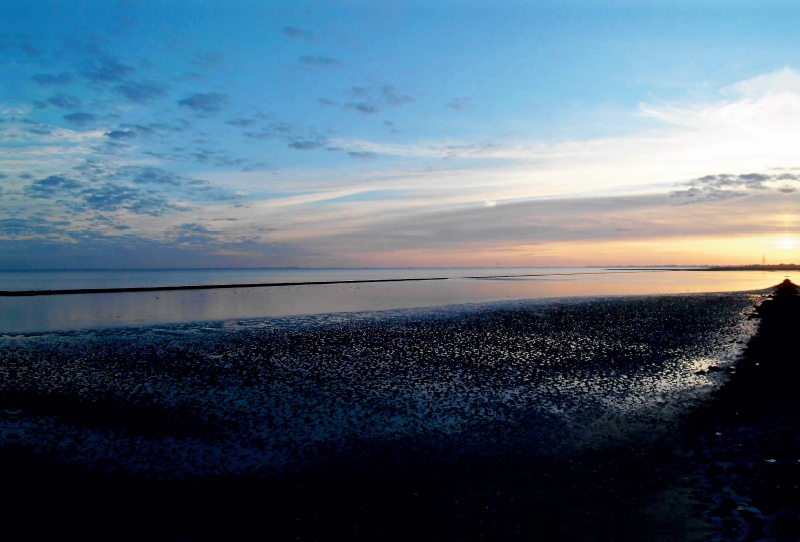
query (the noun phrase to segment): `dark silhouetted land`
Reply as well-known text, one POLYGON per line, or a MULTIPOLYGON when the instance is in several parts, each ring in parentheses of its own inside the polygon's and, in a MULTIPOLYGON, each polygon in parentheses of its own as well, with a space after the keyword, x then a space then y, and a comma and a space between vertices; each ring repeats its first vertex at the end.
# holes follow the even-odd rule
POLYGON ((791 263, 789 264, 785 264, 781 263, 776 265, 763 265, 759 264, 740 266, 713 266, 705 269, 709 271, 800 271, 800 265, 791 263))

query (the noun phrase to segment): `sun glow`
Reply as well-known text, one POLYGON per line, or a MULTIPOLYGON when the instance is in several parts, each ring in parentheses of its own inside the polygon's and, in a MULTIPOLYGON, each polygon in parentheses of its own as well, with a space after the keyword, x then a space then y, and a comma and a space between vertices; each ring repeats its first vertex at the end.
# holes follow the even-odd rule
POLYGON ((783 251, 796 250, 800 245, 797 240, 797 239, 792 236, 786 235, 779 238, 775 243, 776 248, 783 251))

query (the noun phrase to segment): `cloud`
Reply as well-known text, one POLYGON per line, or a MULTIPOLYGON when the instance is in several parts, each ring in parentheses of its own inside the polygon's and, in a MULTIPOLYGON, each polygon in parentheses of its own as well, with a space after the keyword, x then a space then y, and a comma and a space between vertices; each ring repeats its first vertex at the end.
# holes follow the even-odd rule
POLYGON ((204 69, 212 69, 222 64, 224 58, 222 54, 218 52, 201 52, 199 51, 194 53, 189 62, 204 69))
POLYGON ((154 167, 140 167, 132 170, 131 181, 137 184, 153 184, 178 186, 195 182, 184 178, 176 174, 154 167))
POLYGON ((345 108, 350 108, 355 109, 360 112, 366 114, 373 114, 379 112, 379 109, 374 105, 364 102, 360 102, 356 103, 348 103, 345 108))
POLYGON ((94 210, 103 211, 113 211, 124 209, 136 214, 159 216, 169 211, 176 210, 175 206, 169 203, 162 197, 150 195, 139 189, 109 183, 96 187, 86 189, 81 192, 84 203, 94 210))
POLYGON ((300 62, 306 65, 312 66, 325 67, 335 67, 343 65, 340 60, 325 56, 320 55, 318 56, 304 55, 299 58, 300 62))
POLYGON ((54 175, 33 181, 22 189, 26 198, 54 200, 53 205, 68 209, 76 218, 87 212, 94 211, 106 212, 124 210, 134 214, 160 216, 188 209, 188 201, 220 202, 233 200, 237 196, 228 190, 211 186, 208 181, 191 178, 153 166, 119 166, 111 162, 88 160, 73 168, 72 175, 54 175))
POLYGON ((31 80, 38 85, 43 86, 57 86, 68 85, 74 81, 74 76, 68 72, 61 72, 57 74, 49 74, 45 73, 32 75, 31 80))
POLYGON ((134 69, 115 60, 110 58, 101 58, 94 61, 92 67, 79 72, 82 77, 94 82, 113 82, 120 81, 130 73, 134 71, 134 69))
POLYGON ((171 134, 185 131, 188 127, 184 125, 177 125, 162 123, 136 124, 130 124, 124 123, 119 125, 118 129, 106 133, 103 135, 112 139, 120 140, 139 136, 143 137, 158 136, 167 136, 171 134))
POLYGON ((131 130, 114 130, 103 134, 106 137, 108 137, 114 140, 120 140, 132 138, 136 137, 136 132, 131 130))
POLYGON ((174 241, 185 246, 194 246, 200 248, 209 248, 209 246, 219 246, 218 235, 222 232, 214 230, 210 230, 201 224, 193 223, 185 223, 172 228, 172 234, 174 241))
MULTIPOLYGON (((384 85, 378 88, 354 86, 346 93, 356 98, 366 98, 356 101, 346 103, 343 107, 346 109, 353 109, 365 114, 373 114, 379 112, 381 105, 396 107, 412 103, 416 100, 408 95, 400 93, 392 85, 384 85)), ((319 101, 325 105, 333 105, 333 102, 325 102, 319 101)))
POLYGON ((204 76, 197 73, 191 72, 187 72, 182 75, 178 76, 171 76, 170 80, 178 83, 199 81, 205 79, 204 76))
POLYGON ((348 92, 351 95, 355 97, 362 97, 367 96, 371 93, 371 89, 368 87, 353 86, 348 92))
POLYGON ((94 122, 97 118, 96 115, 88 113, 82 112, 78 112, 62 116, 66 120, 71 123, 81 126, 94 122))
POLYGON ((52 131, 48 129, 39 127, 30 127, 25 129, 25 132, 35 135, 51 135, 52 131))
POLYGON ((316 141, 305 140, 301 141, 293 141, 288 144, 289 147, 298 150, 310 150, 318 148, 324 145, 324 142, 316 141))
POLYGON ((368 160, 375 159, 378 155, 377 153, 368 151, 364 152, 352 151, 347 153, 351 158, 357 159, 368 160))
MULTIPOLYGON (((265 162, 255 162, 245 166, 240 170, 243 172, 266 171, 275 171, 275 167, 269 163, 265 162)), ((238 220, 236 219, 228 219, 231 220, 238 220)))
MULTIPOLYGON (((350 226, 347 230, 324 238, 324 244, 331 252, 340 251, 365 253, 401 250, 458 250, 462 247, 468 251, 478 247, 516 247, 520 245, 580 240, 618 239, 622 236, 637 237, 680 233, 686 228, 698 228, 688 220, 693 214, 690 207, 670 205, 670 199, 663 195, 635 196, 608 198, 563 198, 501 204, 495 200, 485 200, 467 208, 409 213, 390 218, 371 221, 360 228, 350 226), (661 219, 669 213, 676 219, 667 226, 661 225, 661 219)), ((317 245, 310 244, 306 247, 310 249, 317 245)))
POLYGON ((331 106, 336 105, 336 102, 324 98, 320 98, 319 97, 318 102, 321 106, 331 106))
POLYGON ((460 111, 468 107, 470 102, 470 98, 466 97, 462 97, 458 98, 455 98, 448 103, 445 107, 455 110, 460 111))
POLYGON ((43 52, 40 48, 32 44, 28 43, 22 43, 19 47, 26 56, 30 58, 38 58, 42 56, 43 52))
POLYGON ((92 146, 91 148, 94 153, 98 155, 118 155, 123 154, 131 150, 132 146, 116 141, 112 140, 110 141, 106 141, 99 145, 92 146))
POLYGON ((195 93, 183 99, 178 101, 178 106, 187 107, 198 113, 207 114, 215 113, 221 110, 229 101, 229 97, 225 94, 212 92, 213 93, 195 93))
POLYGON ((269 139, 274 137, 278 137, 287 141, 295 141, 304 137, 297 134, 295 129, 289 124, 282 122, 273 122, 266 126, 262 126, 259 131, 248 131, 243 133, 244 136, 253 139, 269 139))
POLYGON ((18 235, 22 233, 32 233, 32 229, 29 225, 29 221, 21 219, 0 219, 0 232, 7 234, 11 234, 18 235))
MULTIPOLYGON (((677 205, 665 194, 635 196, 544 199, 511 203, 487 200, 467 208, 398 214, 390 218, 370 220, 354 228, 352 223, 341 229, 329 225, 330 235, 305 241, 301 246, 311 251, 324 249, 327 254, 346 253, 367 257, 370 262, 388 261, 380 254, 402 253, 392 261, 411 261, 424 251, 431 251, 439 265, 445 261, 462 261, 470 255, 491 252, 527 257, 538 247, 543 247, 542 255, 553 254, 555 244, 579 242, 588 247, 596 246, 602 260, 603 243, 623 243, 637 240, 662 244, 660 250, 674 250, 679 239, 708 237, 718 241, 721 236, 749 236, 772 235, 785 229, 784 217, 769 216, 777 202, 796 202, 798 195, 761 194, 758 199, 731 199, 702 207, 677 205)), ((562 245, 560 257, 581 259, 581 255, 565 252, 570 248, 562 245)), ((385 207, 379 207, 375 214, 381 216, 385 207)), ((658 249, 648 255, 659 254, 658 249)))
POLYGON ((58 93, 46 101, 47 103, 53 106, 64 109, 73 110, 81 108, 83 104, 79 98, 68 94, 58 93))
POLYGON ((381 97, 389 106, 399 106, 414 102, 415 100, 410 96, 397 93, 395 88, 389 85, 384 85, 381 89, 381 97))
POLYGON ((721 95, 745 98, 760 98, 767 95, 781 93, 800 93, 800 72, 787 66, 782 69, 725 87, 720 90, 721 95))
POLYGON ((42 199, 48 199, 60 194, 76 190, 81 188, 83 184, 75 180, 58 175, 55 175, 34 181, 31 185, 25 187, 24 192, 27 197, 42 199))
POLYGON ((670 193, 670 197, 686 199, 688 203, 715 201, 744 196, 751 192, 771 190, 786 194, 795 192, 800 184, 800 175, 792 173, 769 174, 755 173, 745 174, 722 174, 708 175, 694 179, 684 184, 685 188, 681 190, 675 190, 670 193))
POLYGON ((121 84, 116 86, 111 89, 134 103, 141 104, 145 104, 150 102, 155 99, 163 97, 167 94, 167 88, 163 85, 157 82, 147 81, 149 82, 142 82, 126 81, 121 84))
POLYGON ((315 33, 308 31, 295 27, 287 26, 282 29, 282 33, 286 36, 293 39, 297 40, 314 41, 317 39, 315 33))
POLYGON ((168 171, 164 169, 153 166, 136 166, 128 165, 120 167, 108 167, 104 165, 91 162, 88 162, 82 166, 83 171, 89 172, 93 175, 100 175, 117 180, 126 180, 138 185, 146 184, 177 187, 180 186, 193 188, 194 187, 206 187, 209 182, 191 178, 168 171))
POLYGON ((0 235, 5 237, 16 238, 26 236, 32 236, 47 237, 51 236, 58 231, 58 226, 68 226, 70 223, 66 221, 49 221, 39 218, 32 218, 24 219, 13 218, 9 219, 0 219, 0 235))
POLYGON ((254 119, 248 119, 240 118, 238 119, 230 119, 224 122, 227 124, 234 126, 243 128, 248 127, 254 125, 257 121, 254 119))

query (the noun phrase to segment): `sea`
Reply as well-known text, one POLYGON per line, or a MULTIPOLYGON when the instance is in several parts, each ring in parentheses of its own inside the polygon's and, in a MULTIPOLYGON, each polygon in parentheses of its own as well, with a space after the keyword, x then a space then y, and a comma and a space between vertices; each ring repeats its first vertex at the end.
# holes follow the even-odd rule
POLYGON ((0 291, 105 289, 260 284, 264 287, 19 297, 0 297, 0 333, 18 333, 231 320, 242 318, 270 318, 317 314, 352 313, 530 299, 748 291, 764 289, 788 277, 794 279, 799 273, 747 271, 727 272, 702 271, 689 268, 658 269, 558 268, 407 268, 385 269, 279 269, 240 269, 0 271, 0 291), (437 279, 396 282, 367 282, 399 279, 437 279))
POLYGON ((776 283, 795 274, 774 272, 576 268, 468 269, 261 269, 101 271, 0 271, 0 290, 7 292, 248 284, 243 287, 0 297, 0 446, 21 446, 33 454, 95 473, 175 478, 270 476, 311 468, 336 458, 368 456, 376 450, 428 449, 432 457, 457 459, 466 455, 563 454, 658 435, 725 381, 725 368, 733 364, 758 326, 751 312, 776 283))

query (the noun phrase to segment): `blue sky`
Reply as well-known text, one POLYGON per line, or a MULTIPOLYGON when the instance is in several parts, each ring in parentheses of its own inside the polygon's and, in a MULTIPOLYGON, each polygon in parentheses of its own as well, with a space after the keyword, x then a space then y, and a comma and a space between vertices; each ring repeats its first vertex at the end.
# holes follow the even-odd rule
POLYGON ((670 2, 668 8, 657 2, 307 2, 54 2, 6 3, 0 27, 0 146, 0 254, 5 268, 114 267, 568 265, 638 263, 721 263, 790 258, 800 245, 795 237, 800 158, 794 144, 800 130, 800 45, 796 30, 800 9, 790 2, 670 2))

